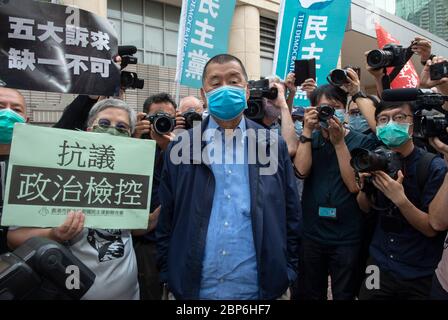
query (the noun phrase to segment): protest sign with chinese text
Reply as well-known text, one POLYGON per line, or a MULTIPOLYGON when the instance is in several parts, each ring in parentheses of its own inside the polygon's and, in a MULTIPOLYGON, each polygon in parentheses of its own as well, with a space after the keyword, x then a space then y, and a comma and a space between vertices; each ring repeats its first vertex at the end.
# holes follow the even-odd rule
MULTIPOLYGON (((337 64, 347 22, 351 0, 282 0, 280 8, 277 30, 277 37, 273 69, 275 74, 284 80, 289 73, 294 71, 295 60, 316 58, 316 79, 318 86, 327 83, 326 78, 330 71, 335 68, 337 64)), ((298 90, 294 102, 294 106, 309 106, 310 103, 304 91, 298 90)))
POLYGON ((52 227, 61 225, 66 218, 68 212, 72 210, 81 210, 86 214, 85 227, 112 229, 146 229, 148 222, 155 150, 155 141, 118 137, 107 134, 66 130, 40 127, 22 124, 15 125, 7 178, 3 212, 1 224, 9 226, 52 227))
POLYGON ((106 19, 89 12, 80 9, 56 4, 25 0, 15 0, 7 2, 0 2, 0 60, 0 79, 7 87, 21 89, 67 93, 99 95, 109 96, 118 95, 120 84, 120 69, 112 60, 118 53, 116 34, 111 24, 106 19))
POLYGON ((202 73, 205 65, 209 59, 218 54, 227 53, 229 33, 235 6, 236 0, 184 0, 182 6, 178 44, 176 82, 194 88, 200 88, 202 85, 202 73))

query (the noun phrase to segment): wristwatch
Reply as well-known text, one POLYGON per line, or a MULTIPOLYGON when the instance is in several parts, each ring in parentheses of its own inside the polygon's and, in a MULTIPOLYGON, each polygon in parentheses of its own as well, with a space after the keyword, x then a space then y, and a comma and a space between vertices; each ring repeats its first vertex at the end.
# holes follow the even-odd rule
POLYGON ((363 98, 367 98, 367 96, 364 92, 360 91, 358 92, 352 96, 352 101, 356 103, 356 100, 361 97, 363 98))
POLYGON ((426 66, 426 62, 429 60, 431 60, 435 57, 437 56, 433 54, 431 54, 429 58, 427 58, 429 59, 425 61, 421 60, 421 64, 424 66, 426 66))
POLYGON ((299 140, 302 144, 303 143, 312 142, 312 138, 307 137, 303 135, 300 135, 299 140))

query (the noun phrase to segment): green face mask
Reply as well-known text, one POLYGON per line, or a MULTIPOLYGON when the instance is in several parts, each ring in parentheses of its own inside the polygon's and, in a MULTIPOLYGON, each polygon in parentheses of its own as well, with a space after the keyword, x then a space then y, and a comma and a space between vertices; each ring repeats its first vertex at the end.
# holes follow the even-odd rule
POLYGON ((408 123, 396 123, 391 121, 388 124, 376 127, 376 132, 377 136, 387 147, 394 148, 399 147, 405 143, 411 138, 409 134, 409 130, 410 124, 408 123))
POLYGON ((115 136, 128 137, 130 136, 128 132, 125 132, 121 131, 114 127, 105 127, 97 126, 97 125, 92 128, 92 132, 99 133, 106 133, 115 136))
POLYGON ((25 119, 20 115, 14 111, 8 108, 0 110, 0 144, 11 144, 13 133, 14 123, 25 123, 25 119))

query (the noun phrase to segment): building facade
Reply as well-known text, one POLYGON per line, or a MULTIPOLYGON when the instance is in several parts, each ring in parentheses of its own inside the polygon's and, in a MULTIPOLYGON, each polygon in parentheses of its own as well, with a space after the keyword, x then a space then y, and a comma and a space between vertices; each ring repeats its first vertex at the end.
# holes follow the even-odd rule
POLYGON ((434 34, 447 41, 448 41, 448 0, 397 0, 396 5, 396 15, 434 34))
MULTIPOLYGON (((125 100, 138 111, 142 110, 143 102, 149 95, 165 91, 175 96, 176 91, 175 76, 178 30, 182 0, 46 0, 53 2, 77 6, 105 17, 111 22, 117 33, 120 45, 135 45, 138 49, 139 64, 128 66, 129 71, 137 72, 140 78, 145 79, 145 87, 141 90, 127 90, 125 100)), ((433 45, 433 51, 439 55, 448 56, 448 42, 393 15, 401 3, 389 0, 352 0, 351 9, 341 52, 340 65, 352 65, 361 67, 362 81, 366 91, 375 93, 374 80, 366 74, 364 52, 377 47, 374 22, 378 22, 404 45, 408 44, 417 34, 430 39, 433 45)), ((228 51, 240 58, 246 67, 250 79, 258 79, 272 74, 272 64, 274 55, 277 23, 280 0, 238 0, 231 27, 228 51)), ((64 108, 74 99, 74 95, 27 91, 23 91, 29 106, 28 112, 32 122, 45 125, 50 125, 58 120, 64 108)), ((181 86, 180 97, 191 95, 199 96, 198 90, 181 86)), ((416 56, 413 60, 419 72, 422 68, 416 56)), ((438 0, 444 2, 448 0, 438 0)))

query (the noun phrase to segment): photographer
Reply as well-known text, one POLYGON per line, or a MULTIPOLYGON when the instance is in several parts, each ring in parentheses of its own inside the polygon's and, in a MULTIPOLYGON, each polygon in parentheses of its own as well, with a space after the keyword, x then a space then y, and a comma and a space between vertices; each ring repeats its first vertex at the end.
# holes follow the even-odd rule
MULTIPOLYGON (((350 151, 355 148, 371 148, 371 141, 364 135, 346 129, 343 125, 347 100, 347 93, 337 87, 330 85, 324 85, 316 89, 311 95, 311 102, 314 107, 307 108, 305 112, 303 131, 294 161, 297 174, 304 180, 303 201, 303 236, 301 260, 304 264, 299 272, 304 279, 304 298, 323 300, 327 299, 328 275, 331 276, 333 298, 337 300, 349 300, 354 298, 356 275, 359 256, 359 249, 362 233, 361 227, 362 223, 360 210, 356 201, 356 194, 359 190, 356 183, 354 171, 350 166, 350 151), (335 114, 323 114, 328 107, 335 114)), ((355 85, 349 91, 355 90, 355 85)))
MULTIPOLYGON (((448 174, 447 174, 441 187, 431 203, 429 207, 429 222, 433 229, 439 231, 444 231, 448 230, 448 214, 447 210, 448 206, 448 174)), ((433 279, 431 291, 431 299, 440 300, 448 300, 448 247, 444 245, 444 248, 441 260, 435 272, 433 279)), ((430 140, 431 145, 439 152, 444 155, 445 162, 448 166, 448 145, 444 144, 437 137, 430 140)), ((447 243, 445 239, 445 244, 447 243)))
POLYGON ((396 177, 392 178, 388 173, 381 171, 375 171, 371 173, 371 182, 374 187, 372 194, 366 192, 366 178, 370 173, 360 174, 360 183, 361 191, 358 195, 357 200, 363 211, 378 214, 378 220, 370 248, 370 258, 369 265, 378 266, 380 273, 380 280, 379 287, 369 288, 364 280, 360 293, 359 298, 364 300, 396 298, 401 299, 424 299, 428 298, 431 286, 432 275, 440 259, 443 246, 443 235, 434 230, 429 223, 428 208, 431 204, 436 193, 442 183, 447 170, 446 166, 442 159, 430 154, 415 146, 412 139, 413 129, 413 111, 410 103, 388 103, 382 102, 375 112, 377 124, 376 134, 383 144, 402 157, 402 169, 397 171, 396 177))
MULTIPOLYGON (((420 88, 429 89, 437 89, 435 90, 444 95, 448 95, 448 77, 445 77, 439 80, 431 80, 430 69, 432 65, 448 61, 446 58, 440 56, 436 56, 431 59, 427 61, 423 70, 420 76, 420 88)), ((444 109, 448 111, 448 101, 444 105, 444 109)))
POLYGON ((147 117, 158 115, 166 116, 174 121, 176 117, 176 110, 177 106, 173 98, 168 93, 160 93, 151 96, 144 101, 143 112, 137 114, 137 124, 134 136, 136 138, 141 138, 145 134, 149 134, 150 138, 156 141, 157 145, 161 150, 165 150, 174 137, 174 133, 170 131, 164 134, 158 133, 154 125, 147 117))
MULTIPOLYGON (((173 131, 162 135, 156 132, 152 123, 145 117, 160 114, 168 115, 174 119, 176 112, 176 104, 172 97, 166 93, 160 93, 148 97, 144 103, 143 108, 144 113, 139 113, 136 129, 135 138, 143 138, 149 134, 149 138, 156 141, 156 153, 154 163, 154 172, 151 195, 151 211, 150 218, 152 230, 156 228, 160 212, 159 188, 161 171, 163 167, 163 163, 164 151, 174 136, 173 131)), ((137 259, 139 274, 140 295, 142 300, 160 300, 162 297, 162 289, 160 283, 156 259, 156 240, 154 232, 147 232, 134 236, 134 247, 137 259)))
POLYGON ((194 122, 201 121, 204 111, 204 106, 201 100, 193 96, 187 96, 180 100, 178 109, 176 113, 176 125, 175 129, 189 129, 193 127, 194 122))

